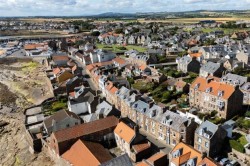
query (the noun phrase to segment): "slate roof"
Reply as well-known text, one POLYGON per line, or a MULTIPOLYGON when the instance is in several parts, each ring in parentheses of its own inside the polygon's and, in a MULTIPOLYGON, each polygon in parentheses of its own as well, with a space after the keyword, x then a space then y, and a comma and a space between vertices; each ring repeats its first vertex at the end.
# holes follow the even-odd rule
POLYGON ((245 83, 240 87, 241 89, 242 90, 250 92, 250 82, 246 82, 248 83, 245 83))
POLYGON ((179 63, 189 64, 192 60, 192 58, 188 56, 185 56, 179 59, 179 63))
POLYGON ((207 63, 202 66, 201 66, 200 70, 205 71, 209 73, 213 73, 217 71, 220 67, 220 64, 215 63, 211 62, 207 62, 207 63))
POLYGON ((161 107, 155 104, 148 110, 147 111, 145 114, 147 117, 160 121, 161 117, 163 113, 163 111, 161 107))
POLYGON ((102 114, 107 115, 111 112, 113 108, 111 104, 110 104, 105 101, 103 101, 103 102, 98 105, 97 104, 96 112, 94 113, 98 114, 102 114))
POLYGON ((92 113, 92 114, 85 115, 83 116, 79 116, 83 119, 84 123, 87 123, 97 120, 97 118, 96 114, 92 113))
POLYGON ((210 138, 212 138, 214 134, 218 131, 218 126, 209 121, 206 121, 204 122, 197 128, 195 132, 198 134, 199 134, 202 129, 203 133, 207 134, 209 137, 210 138))
POLYGON ((238 75, 229 73, 227 74, 221 78, 221 81, 227 83, 234 85, 238 85, 240 86, 247 82, 248 79, 249 78, 238 75))
POLYGON ((129 157, 128 158, 128 154, 124 154, 122 155, 117 157, 100 165, 101 166, 133 166, 133 165, 129 157))
POLYGON ((127 96, 127 99, 126 97, 125 101, 129 106, 133 106, 131 105, 136 101, 136 97, 137 95, 138 94, 134 93, 129 96, 127 96))
POLYGON ((189 124, 190 120, 185 117, 183 117, 176 113, 169 111, 167 111, 161 115, 159 119, 162 124, 168 126, 177 131, 180 131, 180 127, 184 124, 186 126, 190 125, 189 124))
POLYGON ((125 99, 127 95, 129 95, 130 90, 127 88, 123 86, 123 87, 120 88, 116 93, 117 96, 122 99, 125 99))
POLYGON ((69 117, 77 119, 81 119, 74 113, 66 110, 63 110, 59 111, 55 113, 51 116, 48 118, 44 120, 44 124, 46 127, 47 128, 51 127, 52 125, 53 119, 56 123, 57 122, 61 121, 69 117))
POLYGON ((144 113, 146 113, 147 110, 148 112, 149 108, 149 104, 144 102, 140 100, 136 101, 132 106, 132 108, 139 112, 144 113))

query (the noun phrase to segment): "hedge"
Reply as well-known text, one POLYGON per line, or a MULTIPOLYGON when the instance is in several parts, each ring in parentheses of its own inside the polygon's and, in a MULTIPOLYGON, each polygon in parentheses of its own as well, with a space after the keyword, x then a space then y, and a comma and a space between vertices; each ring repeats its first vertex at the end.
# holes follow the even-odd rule
POLYGON ((246 152, 245 151, 244 146, 240 144, 240 143, 235 140, 231 140, 229 141, 231 148, 232 148, 242 153, 246 152))

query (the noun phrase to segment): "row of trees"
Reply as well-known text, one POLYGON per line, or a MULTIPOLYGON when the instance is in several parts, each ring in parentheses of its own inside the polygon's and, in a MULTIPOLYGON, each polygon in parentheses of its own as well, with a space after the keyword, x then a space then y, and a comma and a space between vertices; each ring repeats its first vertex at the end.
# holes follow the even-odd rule
POLYGON ((235 21, 231 21, 229 22, 223 24, 222 23, 220 27, 223 28, 235 29, 236 28, 246 28, 247 27, 246 23, 238 24, 237 25, 235 21))

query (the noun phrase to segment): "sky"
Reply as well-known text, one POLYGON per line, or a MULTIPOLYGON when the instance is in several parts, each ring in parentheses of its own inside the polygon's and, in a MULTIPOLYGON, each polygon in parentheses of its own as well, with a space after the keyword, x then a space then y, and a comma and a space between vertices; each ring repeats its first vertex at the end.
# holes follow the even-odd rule
POLYGON ((181 11, 206 10, 241 10, 250 9, 250 0, 0 0, 0 16, 70 16, 93 15, 108 12, 132 13, 139 12, 176 12, 181 11))

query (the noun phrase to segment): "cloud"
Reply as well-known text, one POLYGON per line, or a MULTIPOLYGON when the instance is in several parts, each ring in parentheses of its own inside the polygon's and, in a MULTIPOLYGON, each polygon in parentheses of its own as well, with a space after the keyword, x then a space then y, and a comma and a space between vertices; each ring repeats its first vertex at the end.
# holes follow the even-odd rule
POLYGON ((49 15, 60 15, 64 16, 71 15, 86 15, 99 14, 105 12, 121 12, 125 13, 138 12, 157 12, 168 11, 172 12, 179 11, 187 11, 203 9, 214 10, 240 9, 246 9, 250 4, 250 0, 192 0, 38 0, 0 0, 0 16, 35 16, 40 15, 44 16, 49 15))

